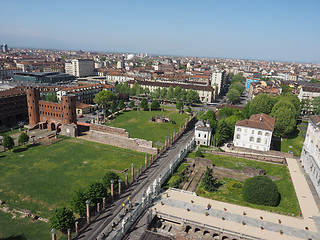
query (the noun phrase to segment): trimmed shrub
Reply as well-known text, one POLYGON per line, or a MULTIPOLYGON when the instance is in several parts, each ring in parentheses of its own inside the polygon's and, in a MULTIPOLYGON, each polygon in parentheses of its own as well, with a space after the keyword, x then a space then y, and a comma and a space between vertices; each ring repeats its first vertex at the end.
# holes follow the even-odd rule
POLYGON ((263 176, 255 176, 255 177, 247 179, 246 180, 244 184, 242 193, 243 195, 243 199, 247 202, 259 205, 274 206, 278 206, 278 205, 280 201, 280 194, 278 190, 277 186, 269 177, 263 176))
POLYGON ((197 150, 195 154, 196 157, 204 157, 204 156, 201 150, 197 150))

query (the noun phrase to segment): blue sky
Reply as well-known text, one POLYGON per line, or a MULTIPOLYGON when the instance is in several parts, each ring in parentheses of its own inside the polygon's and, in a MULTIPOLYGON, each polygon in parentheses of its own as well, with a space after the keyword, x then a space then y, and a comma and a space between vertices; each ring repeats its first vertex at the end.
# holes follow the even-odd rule
POLYGON ((316 0, 297 1, 293 0, 222 0, 194 1, 182 0, 140 1, 136 0, 124 1, 91 0, 86 1, 76 0, 0 0, 1 11, 0 18, 1 25, 0 32, 0 43, 7 43, 9 47, 28 47, 33 48, 91 50, 113 52, 120 52, 151 53, 165 55, 198 56, 271 60, 314 61, 320 62, 320 1, 316 0))

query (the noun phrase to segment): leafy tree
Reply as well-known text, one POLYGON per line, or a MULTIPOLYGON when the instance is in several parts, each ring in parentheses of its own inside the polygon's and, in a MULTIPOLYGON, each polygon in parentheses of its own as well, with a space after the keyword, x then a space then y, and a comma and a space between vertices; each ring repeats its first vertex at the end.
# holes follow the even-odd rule
POLYGON ((100 202, 103 197, 106 197, 107 190, 104 184, 100 182, 94 182, 89 186, 87 194, 88 198, 89 199, 91 203, 95 204, 99 202, 100 202))
POLYGON ((14 142, 13 138, 10 138, 12 137, 6 135, 5 137, 4 135, 3 142, 3 147, 10 150, 13 148, 14 148, 14 142))
POLYGON ((181 88, 178 86, 174 88, 173 94, 174 98, 178 101, 180 100, 181 88))
POLYGON ((134 101, 132 99, 129 104, 130 109, 131 108, 134 108, 135 106, 134 101))
POLYGON ((202 185, 203 185, 205 190, 211 192, 217 190, 217 185, 218 187, 217 180, 217 179, 213 177, 212 170, 214 169, 207 167, 205 172, 202 178, 202 185))
POLYGON ((285 137, 289 135, 291 133, 296 129, 296 120, 295 113, 293 112, 289 109, 285 107, 280 107, 274 112, 273 112, 271 116, 275 118, 275 126, 274 133, 276 136, 285 137))
POLYGON ((119 109, 124 109, 126 107, 123 99, 120 100, 118 105, 119 109))
POLYGON ((280 85, 282 90, 282 94, 292 93, 290 92, 292 92, 292 88, 290 86, 283 84, 280 85))
POLYGON ((243 110, 242 111, 243 118, 249 119, 251 115, 250 114, 250 106, 251 102, 248 102, 245 106, 243 110))
POLYGON ((280 97, 280 101, 281 100, 285 100, 293 104, 295 108, 297 117, 300 115, 301 111, 301 106, 300 101, 297 95, 295 95, 291 93, 286 93, 288 94, 281 95, 282 99, 280 97), (284 97, 282 97, 283 95, 284 97))
POLYGON ((229 90, 230 92, 230 89, 234 89, 238 91, 241 96, 245 88, 244 85, 238 82, 234 82, 236 83, 232 83, 229 88, 229 90))
POLYGON ((176 105, 176 108, 180 111, 178 112, 182 112, 182 111, 184 107, 184 105, 182 101, 178 101, 176 105))
POLYGON ((58 99, 56 94, 54 93, 48 93, 45 97, 46 101, 51 102, 58 102, 58 99))
POLYGON ((116 112, 117 110, 117 106, 115 102, 111 102, 110 105, 110 107, 109 108, 112 113, 116 112))
POLYGON ((161 96, 161 90, 162 89, 158 88, 154 91, 154 95, 153 93, 155 99, 159 99, 161 96))
POLYGON ((125 83, 121 83, 117 84, 115 89, 116 91, 116 93, 121 94, 130 94, 130 87, 128 83, 126 81, 125 83))
POLYGON ((149 95, 150 93, 150 89, 147 87, 146 86, 143 90, 143 92, 145 95, 149 95))
POLYGON ((250 178, 245 180, 245 182, 243 186, 243 199, 247 202, 260 205, 272 206, 277 207, 280 201, 280 194, 278 190, 277 186, 269 177, 265 176, 256 176, 252 178, 250 178))
POLYGON ((66 231, 73 223, 75 219, 71 210, 65 207, 61 207, 63 208, 58 208, 54 209, 52 214, 50 220, 51 227, 59 230, 66 231))
POLYGON ((223 107, 219 110, 218 114, 219 118, 228 117, 233 115, 234 113, 233 109, 231 108, 223 107))
POLYGON ((189 90, 186 96, 186 100, 187 100, 189 104, 192 104, 198 101, 199 101, 200 97, 199 99, 199 95, 198 92, 193 90, 189 90))
POLYGON ((299 114, 296 109, 294 105, 290 102, 290 100, 283 98, 285 99, 282 99, 276 103, 272 109, 272 110, 271 114, 274 115, 276 111, 280 108, 286 108, 290 109, 291 112, 292 110, 292 114, 293 112, 296 119, 299 115, 299 114))
POLYGON ((143 108, 144 110, 148 110, 149 107, 147 99, 143 98, 140 103, 140 108, 143 108))
POLYGON ((183 102, 185 102, 187 98, 186 99, 187 93, 188 92, 184 89, 182 89, 180 93, 180 97, 183 102))
POLYGON ((115 181, 114 182, 114 188, 116 189, 118 186, 118 180, 120 179, 119 175, 113 172, 109 171, 108 171, 103 178, 102 181, 105 187, 106 186, 109 190, 111 187, 111 180, 115 181))
POLYGON ((226 95, 227 98, 231 104, 235 104, 234 103, 239 101, 241 96, 240 92, 233 88, 231 88, 226 95))
POLYGON ((300 103, 300 106, 302 110, 303 111, 308 114, 309 114, 309 113, 311 109, 311 103, 310 99, 302 99, 300 103))
POLYGON ((160 108, 160 104, 157 100, 153 100, 150 107, 151 107, 152 110, 159 110, 160 108))
POLYGON ((112 102, 117 99, 117 97, 114 93, 109 90, 103 90, 101 91, 95 95, 94 101, 95 103, 103 106, 103 108, 104 108, 112 102))
POLYGON ((240 120, 241 118, 242 120, 241 115, 242 114, 238 115, 240 114, 236 114, 231 116, 230 116, 224 119, 228 126, 231 131, 230 135, 233 136, 236 122, 240 120))
POLYGON ((228 77, 232 80, 230 80, 231 84, 237 82, 238 82, 242 83, 246 81, 246 78, 242 76, 238 75, 233 75, 232 73, 228 75, 230 76, 228 77))
POLYGON ((221 145, 227 141, 228 139, 232 137, 232 130, 225 120, 223 119, 219 121, 217 125, 216 136, 217 145, 221 145))
POLYGON ((217 126, 217 124, 216 115, 214 111, 210 110, 208 111, 204 114, 200 116, 200 120, 201 119, 205 121, 208 120, 210 121, 210 126, 212 130, 213 135, 214 134, 216 130, 217 126))
POLYGON ((313 111, 316 115, 320 115, 320 97, 315 97, 312 102, 313 110, 313 111))
POLYGON ((86 200, 88 200, 88 196, 85 190, 81 188, 75 192, 71 200, 71 206, 74 212, 80 214, 78 215, 84 216, 86 213, 86 200))
POLYGON ((312 78, 310 81, 310 83, 320 83, 320 81, 316 79, 312 78))
POLYGON ((171 100, 172 99, 174 98, 174 89, 171 85, 168 89, 166 98, 171 100))
POLYGON ((24 144, 28 142, 29 141, 29 137, 26 133, 22 132, 19 137, 18 139, 18 143, 20 144, 24 144))
POLYGON ((166 88, 162 88, 161 90, 161 94, 160 95, 162 99, 166 99, 167 97, 167 89, 166 88))
POLYGON ((264 113, 268 115, 270 114, 275 103, 275 99, 266 94, 259 94, 251 101, 250 105, 250 109, 249 114, 250 116, 254 114, 264 113))

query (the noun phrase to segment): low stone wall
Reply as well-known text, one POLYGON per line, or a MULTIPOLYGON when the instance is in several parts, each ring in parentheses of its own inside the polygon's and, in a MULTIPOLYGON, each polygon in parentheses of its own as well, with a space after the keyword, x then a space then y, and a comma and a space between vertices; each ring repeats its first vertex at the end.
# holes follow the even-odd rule
POLYGON ((156 153, 156 148, 153 148, 153 142, 142 139, 133 138, 129 138, 129 134, 121 134, 121 132, 115 132, 99 131, 96 129, 103 129, 101 128, 94 127, 93 130, 90 126, 89 136, 89 140, 90 140, 110 145, 127 149, 130 149, 136 151, 143 152, 155 155, 156 153))
POLYGON ((90 130, 94 130, 100 132, 108 133, 114 135, 116 135, 128 138, 131 136, 129 134, 126 130, 126 129, 119 128, 107 126, 106 125, 94 124, 90 124, 90 130))

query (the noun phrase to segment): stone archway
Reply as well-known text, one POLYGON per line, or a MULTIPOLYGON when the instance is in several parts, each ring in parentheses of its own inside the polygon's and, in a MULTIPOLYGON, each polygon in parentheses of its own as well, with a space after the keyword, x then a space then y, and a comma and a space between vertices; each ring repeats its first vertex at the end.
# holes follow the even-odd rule
POLYGON ((191 226, 187 225, 185 229, 185 232, 188 233, 189 233, 189 231, 193 228, 191 226))
POLYGON ((219 235, 220 234, 214 233, 212 237, 214 238, 212 239, 218 240, 220 238, 219 235))
POLYGON ((51 132, 52 131, 56 130, 56 125, 52 122, 48 124, 48 128, 51 132))

